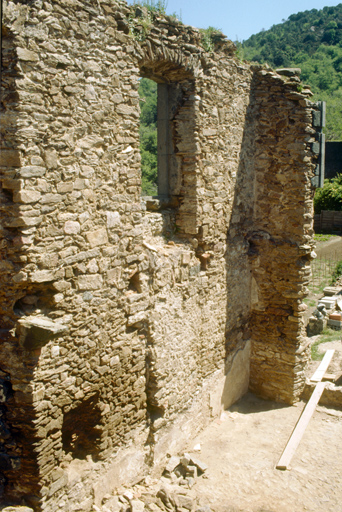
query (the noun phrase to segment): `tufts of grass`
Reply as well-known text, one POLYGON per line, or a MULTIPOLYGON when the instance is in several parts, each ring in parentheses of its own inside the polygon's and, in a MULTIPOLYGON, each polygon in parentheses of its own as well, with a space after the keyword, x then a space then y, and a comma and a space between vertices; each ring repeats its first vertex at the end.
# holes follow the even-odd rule
POLYGON ((337 235, 327 234, 316 234, 315 233, 314 238, 317 242, 323 242, 328 241, 333 238, 336 238, 337 235))
POLYGON ((201 29, 199 30, 201 35, 201 44, 205 51, 209 52, 209 53, 214 51, 215 49, 215 41, 221 37, 222 37, 222 30, 217 28, 210 26, 206 29, 201 29))
POLYGON ((167 0, 139 0, 134 3, 134 5, 137 5, 141 7, 145 7, 148 11, 158 14, 166 14, 167 4, 168 4, 167 0))
POLYGON ((303 299, 303 301, 307 306, 312 307, 316 306, 317 302, 316 300, 308 299, 310 298, 307 298, 303 299))
POLYGON ((319 346, 323 343, 340 340, 342 335, 342 331, 336 331, 332 329, 328 328, 325 328, 322 332, 318 339, 311 345, 311 354, 312 360, 322 360, 324 353, 320 353, 319 350, 319 346))
POLYGON ((316 295, 322 295, 323 293, 324 288, 325 288, 331 284, 331 278, 322 278, 322 282, 321 280, 320 284, 315 285, 311 284, 309 286, 310 291, 316 295))

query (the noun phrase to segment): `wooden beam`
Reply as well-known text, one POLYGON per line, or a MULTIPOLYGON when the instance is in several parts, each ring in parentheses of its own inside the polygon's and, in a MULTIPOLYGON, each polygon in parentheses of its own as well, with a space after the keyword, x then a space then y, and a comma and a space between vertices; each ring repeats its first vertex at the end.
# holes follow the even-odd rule
POLYGON ((327 350, 322 361, 321 362, 318 368, 310 379, 311 382, 320 382, 324 376, 324 375, 328 368, 335 351, 335 349, 329 349, 331 350, 327 350))
POLYGON ((313 414, 326 385, 327 384, 323 382, 319 382, 316 386, 314 391, 311 397, 303 411, 295 427, 287 444, 277 465, 276 464, 276 469, 286 470, 288 468, 292 458, 298 446, 308 424, 313 414))

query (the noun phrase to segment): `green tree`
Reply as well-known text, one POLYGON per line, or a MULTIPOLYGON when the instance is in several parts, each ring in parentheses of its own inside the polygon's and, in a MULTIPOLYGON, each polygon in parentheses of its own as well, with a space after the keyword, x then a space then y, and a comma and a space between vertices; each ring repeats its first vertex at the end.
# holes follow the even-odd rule
POLYGON ((313 101, 327 101, 327 124, 325 131, 328 140, 335 140, 342 139, 342 9, 342 3, 334 7, 327 7, 320 10, 315 9, 294 14, 280 24, 272 26, 270 30, 255 34, 239 46, 239 56, 245 59, 268 64, 275 68, 280 67, 300 67, 302 71, 301 80, 310 86, 314 94, 313 101))
POLYGON ((145 78, 141 78, 139 86, 139 93, 141 105, 140 124, 140 146, 141 160, 142 182, 142 195, 157 195, 157 189, 158 166, 157 161, 157 84, 153 81, 145 78))

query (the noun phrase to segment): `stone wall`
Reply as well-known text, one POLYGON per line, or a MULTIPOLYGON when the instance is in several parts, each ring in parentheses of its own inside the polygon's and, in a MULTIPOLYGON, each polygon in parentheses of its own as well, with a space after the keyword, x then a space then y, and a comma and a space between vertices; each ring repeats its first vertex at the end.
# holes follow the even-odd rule
POLYGON ((192 435, 248 390, 251 359, 251 389, 264 396, 289 402, 296 400, 304 382, 303 370, 307 357, 301 319, 312 244, 312 194, 310 182, 314 168, 312 111, 316 106, 309 101, 310 91, 299 87, 298 79, 239 62, 234 55, 234 45, 218 35, 213 53, 202 50, 200 32, 169 17, 149 17, 146 11, 117 1, 37 0, 5 2, 3 21, 3 57, 1 123, 1 263, 1 324, 0 329, 1 437, 0 462, 4 500, 17 502, 23 497, 27 504, 45 511, 86 511, 101 503, 103 495, 123 482, 130 483, 152 470, 157 473, 167 453, 178 452, 192 435), (162 83, 167 105, 163 121, 169 146, 162 159, 167 171, 168 194, 154 200, 141 199, 138 86, 141 75, 162 83))
POLYGON ((274 72, 263 70, 255 74, 256 115, 259 121, 256 132, 255 173, 256 184, 255 205, 253 216, 253 230, 248 236, 250 247, 249 251, 252 271, 252 313, 250 326, 253 340, 253 351, 251 361, 251 389, 259 394, 282 401, 290 401, 299 396, 303 387, 303 368, 310 349, 306 335, 303 315, 307 307, 301 300, 306 296, 311 272, 310 265, 313 230, 313 210, 311 196, 310 168, 314 172, 315 163, 312 159, 312 146, 315 142, 315 130, 312 126, 312 104, 305 96, 310 96, 310 91, 298 87, 299 79, 294 72, 284 71, 288 76, 285 84, 283 78, 274 72))

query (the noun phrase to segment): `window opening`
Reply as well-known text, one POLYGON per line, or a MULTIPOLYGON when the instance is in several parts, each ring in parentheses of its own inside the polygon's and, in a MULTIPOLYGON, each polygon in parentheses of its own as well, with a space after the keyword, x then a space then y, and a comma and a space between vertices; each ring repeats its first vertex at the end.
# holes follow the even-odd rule
POLYGON ((178 82, 164 83, 156 83, 153 79, 141 78, 139 88, 139 94, 141 102, 140 131, 140 143, 142 178, 142 196, 152 196, 160 200, 164 206, 175 202, 176 197, 179 193, 180 162, 175 153, 173 138, 173 123, 175 115, 184 99, 182 88, 178 82))
POLYGON ((142 196, 156 196, 158 193, 158 158, 157 135, 157 83, 152 80, 145 78, 141 78, 139 86, 139 91, 141 109, 140 120, 140 144, 141 160, 142 182, 142 196))

